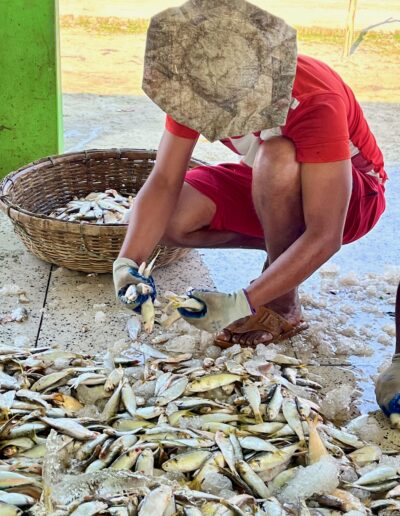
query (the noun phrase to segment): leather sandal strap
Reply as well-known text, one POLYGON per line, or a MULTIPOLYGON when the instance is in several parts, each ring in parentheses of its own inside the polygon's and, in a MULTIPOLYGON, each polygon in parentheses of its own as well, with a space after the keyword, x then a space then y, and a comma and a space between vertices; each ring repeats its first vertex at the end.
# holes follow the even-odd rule
POLYGON ((230 333, 241 334, 257 331, 264 331, 270 333, 274 339, 279 337, 281 335, 292 331, 297 327, 290 323, 280 315, 274 311, 266 307, 260 307, 257 311, 255 315, 249 317, 245 322, 240 325, 234 323, 226 328, 230 333))

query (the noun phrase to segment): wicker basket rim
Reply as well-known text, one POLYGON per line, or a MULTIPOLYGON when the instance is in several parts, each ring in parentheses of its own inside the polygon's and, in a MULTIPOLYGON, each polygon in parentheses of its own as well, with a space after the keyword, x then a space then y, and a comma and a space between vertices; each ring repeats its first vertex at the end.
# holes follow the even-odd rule
MULTIPOLYGON (((75 161, 88 161, 95 158, 113 158, 132 157, 143 158, 156 156, 157 151, 153 149, 119 148, 114 148, 110 149, 92 149, 49 156, 36 160, 9 173, 0 183, 0 207, 8 216, 11 220, 24 220, 35 219, 44 221, 62 230, 81 233, 84 227, 86 232, 89 228, 97 228, 97 232, 89 230, 89 233, 96 234, 103 228, 119 228, 123 229, 127 224, 104 223, 100 225, 90 224, 80 221, 64 221, 56 219, 47 215, 29 211, 16 204, 12 203, 9 197, 13 187, 15 186, 14 180, 26 174, 30 173, 32 169, 44 167, 50 163, 52 167, 64 162, 68 163, 75 161)), ((191 158, 190 162, 202 165, 206 163, 198 159, 191 158)))
POLYGON ((153 149, 116 148, 110 149, 92 149, 48 156, 39 159, 29 163, 9 173, 0 183, 0 199, 8 195, 9 189, 13 188, 14 184, 14 180, 30 172, 33 168, 37 169, 49 164, 52 166, 65 162, 78 161, 90 161, 91 158, 100 156, 101 154, 103 158, 117 157, 121 159, 124 154, 128 156, 145 157, 155 156, 157 151, 153 149), (138 156, 138 154, 142 154, 142 156, 138 156), (7 183, 11 183, 10 187, 7 183))

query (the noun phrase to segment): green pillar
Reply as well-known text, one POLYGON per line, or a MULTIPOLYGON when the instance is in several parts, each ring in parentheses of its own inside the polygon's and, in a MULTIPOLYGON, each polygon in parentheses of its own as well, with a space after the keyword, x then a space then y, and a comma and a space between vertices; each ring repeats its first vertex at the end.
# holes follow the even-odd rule
POLYGON ((29 162, 42 157, 62 152, 63 142, 62 109, 60 78, 59 30, 58 15, 58 0, 0 0, 0 177, 4 177, 9 172, 29 162))

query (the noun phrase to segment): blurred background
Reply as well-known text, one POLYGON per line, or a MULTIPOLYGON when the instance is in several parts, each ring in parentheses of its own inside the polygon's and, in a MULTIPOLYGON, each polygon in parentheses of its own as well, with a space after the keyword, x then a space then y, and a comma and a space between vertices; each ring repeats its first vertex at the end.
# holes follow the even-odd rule
MULTIPOLYGON (((346 0, 302 0, 255 0, 253 3, 284 19, 298 29, 299 51, 323 60, 334 67, 354 89, 359 99, 366 101, 400 102, 399 76, 400 54, 400 0, 360 0, 353 2, 346 0), (360 31, 368 30, 361 42, 353 52, 350 58, 342 59, 346 23, 351 3, 355 8, 354 24, 355 28, 354 43, 360 35, 360 31)), ((151 16, 165 8, 180 5, 181 0, 73 0, 60 0, 62 69, 63 91, 69 93, 124 94, 141 94, 142 65, 148 21, 151 16)))

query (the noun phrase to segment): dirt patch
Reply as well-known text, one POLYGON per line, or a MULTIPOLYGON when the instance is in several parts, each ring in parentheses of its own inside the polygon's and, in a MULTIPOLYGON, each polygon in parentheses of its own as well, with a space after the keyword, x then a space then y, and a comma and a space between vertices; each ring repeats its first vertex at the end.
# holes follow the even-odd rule
MULTIPOLYGON (((288 24, 306 26, 317 26, 329 28, 340 28, 344 26, 347 14, 348 0, 324 0, 318 3, 314 0, 261 0, 251 0, 251 2, 259 7, 285 19, 288 24)), ((158 12, 164 9, 181 5, 185 0, 115 0, 111 2, 107 0, 60 0, 60 15, 119 17, 120 19, 149 18, 158 12)), ((391 17, 399 18, 399 0, 358 0, 355 23, 357 30, 391 17)), ((386 26, 386 30, 390 30, 390 26, 386 26)))
MULTIPOLYGON (((102 22, 86 17, 80 20, 69 18, 61 32, 62 77, 63 91, 69 93, 81 93, 133 95, 142 95, 141 86, 146 34, 145 35, 146 22, 138 20, 129 22, 108 20, 102 22)), ((342 60, 343 31, 317 28, 300 28, 298 34, 300 52, 320 59, 333 67, 353 89, 360 101, 400 102, 400 91, 398 87, 398 69, 400 49, 400 32, 386 33, 374 32, 367 34, 355 53, 351 58, 342 60)))

